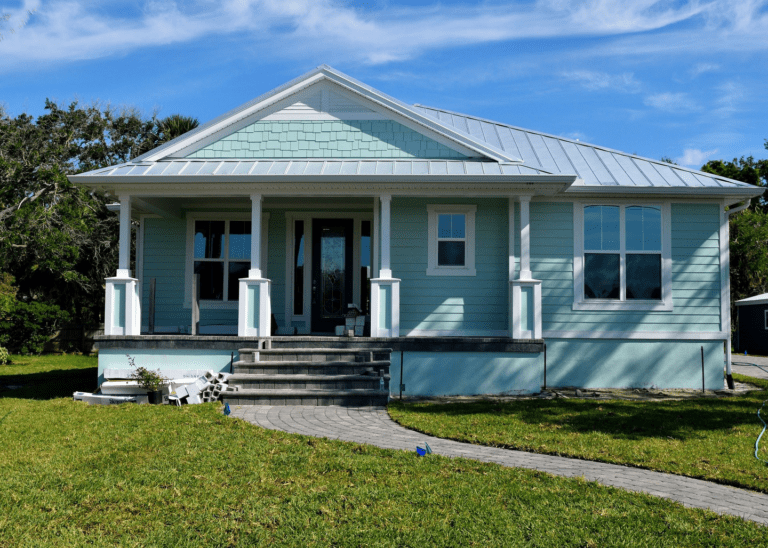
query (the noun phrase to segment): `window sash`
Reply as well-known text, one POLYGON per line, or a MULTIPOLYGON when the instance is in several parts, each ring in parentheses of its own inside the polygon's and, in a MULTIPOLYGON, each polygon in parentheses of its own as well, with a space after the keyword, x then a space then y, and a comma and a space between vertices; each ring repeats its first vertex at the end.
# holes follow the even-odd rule
POLYGON ((658 204, 625 204, 613 205, 619 208, 619 249, 608 250, 588 248, 586 244, 587 240, 586 232, 587 228, 586 213, 588 207, 610 205, 594 203, 582 205, 582 214, 583 226, 581 227, 582 251, 581 255, 583 275, 583 301, 594 303, 606 302, 617 303, 661 303, 665 300, 664 289, 664 209, 658 204), (632 255, 659 255, 661 268, 660 283, 660 299, 641 299, 627 298, 627 254, 632 255), (626 246, 627 239, 626 220, 626 210, 631 207, 652 207, 660 210, 659 229, 661 235, 660 250, 628 250, 626 246), (618 299, 596 298, 587 297, 587 263, 586 258, 587 254, 619 255, 619 279, 620 287, 618 299))
MULTIPOLYGON (((201 301, 220 303, 225 303, 238 302, 239 296, 239 287, 230 289, 230 277, 231 265, 240 264, 246 264, 250 265, 250 246, 247 246, 246 257, 230 258, 231 222, 238 222, 250 224, 250 221, 224 220, 223 244, 221 251, 221 257, 214 258, 198 257, 196 251, 194 244, 194 239, 197 233, 196 226, 198 222, 205 222, 209 223, 213 221, 202 219, 195 219, 193 226, 193 268, 195 263, 215 263, 222 264, 221 275, 222 275, 221 286, 221 298, 206 299, 201 296, 201 301)), ((250 232, 251 236, 253 232, 252 226, 250 232)))

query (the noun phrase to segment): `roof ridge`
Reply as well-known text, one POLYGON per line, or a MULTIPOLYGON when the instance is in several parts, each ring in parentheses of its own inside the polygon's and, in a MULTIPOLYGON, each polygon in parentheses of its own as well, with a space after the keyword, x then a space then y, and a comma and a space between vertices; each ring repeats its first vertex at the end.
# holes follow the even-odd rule
POLYGON ((737 183, 740 185, 747 185, 747 183, 718 175, 674 164, 629 153, 619 150, 606 147, 602 145, 598 145, 543 132, 529 129, 472 115, 457 112, 416 103, 414 106, 472 119, 488 123, 494 124, 521 131, 572 143, 598 149, 615 154, 619 154, 632 159, 637 159, 659 165, 666 166, 674 170, 680 170, 695 174, 702 174, 706 176, 731 183, 737 183))

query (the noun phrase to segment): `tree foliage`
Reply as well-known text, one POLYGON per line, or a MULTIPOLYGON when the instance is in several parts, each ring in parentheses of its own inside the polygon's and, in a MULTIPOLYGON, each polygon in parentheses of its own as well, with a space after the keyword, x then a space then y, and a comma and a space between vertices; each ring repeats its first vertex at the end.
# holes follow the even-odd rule
POLYGON ((19 300, 26 302, 44 302, 72 313, 77 322, 93 325, 103 311, 103 279, 114 274, 117 264, 119 219, 106 209, 108 197, 71 184, 66 176, 125 162, 167 140, 169 132, 155 116, 144 118, 136 110, 105 107, 97 105, 81 106, 75 101, 65 108, 46 100, 46 113, 37 118, 22 114, 13 118, 0 112, 0 271, 14 275, 19 300))
MULTIPOLYGON (((749 208, 741 212, 731 215, 729 220, 730 238, 730 267, 732 319, 736 317, 733 309, 735 301, 768 292, 768 204, 765 193, 760 197, 753 200, 749 208)), ((717 160, 709 162, 702 167, 702 171, 730 178, 757 186, 768 188, 768 159, 756 160, 751 156, 727 161, 717 160)), ((768 139, 764 146, 768 150, 768 139)))

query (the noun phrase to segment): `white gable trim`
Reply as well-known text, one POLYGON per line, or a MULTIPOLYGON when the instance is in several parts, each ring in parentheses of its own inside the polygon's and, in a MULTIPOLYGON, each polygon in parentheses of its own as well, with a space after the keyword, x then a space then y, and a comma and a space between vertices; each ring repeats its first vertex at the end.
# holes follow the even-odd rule
POLYGON ((440 133, 418 125, 411 120, 388 110, 364 97, 353 96, 348 90, 328 81, 321 81, 312 85, 236 121, 232 121, 226 126, 217 131, 195 141, 173 153, 169 153, 165 157, 183 158, 203 148, 256 122, 274 120, 333 120, 337 121, 350 120, 392 120, 468 157, 478 156, 478 152, 462 145, 440 133), (333 94, 358 104, 368 109, 368 112, 329 112, 331 109, 328 103, 333 94), (316 110, 307 105, 307 108, 289 109, 311 92, 321 94, 323 98, 320 110, 316 110))
POLYGON ((383 108, 385 112, 397 114, 410 123, 405 126, 425 134, 425 129, 436 133, 453 143, 449 146, 454 149, 458 146, 465 147, 480 155, 499 162, 520 162, 521 160, 491 146, 478 141, 420 113, 412 108, 327 67, 322 67, 311 73, 297 83, 271 95, 247 108, 236 112, 215 124, 167 146, 162 147, 142 157, 142 161, 154 161, 179 154, 182 150, 200 146, 205 139, 228 128, 231 133, 235 129, 231 126, 315 84, 327 80, 345 89, 356 97, 360 97, 383 108))

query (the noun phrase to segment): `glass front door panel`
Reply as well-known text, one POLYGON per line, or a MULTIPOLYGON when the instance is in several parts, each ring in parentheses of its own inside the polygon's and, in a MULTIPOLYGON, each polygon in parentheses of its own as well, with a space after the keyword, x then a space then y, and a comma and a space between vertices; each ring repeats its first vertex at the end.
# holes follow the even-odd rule
POLYGON ((322 314, 323 318, 336 318, 344 314, 344 299, 346 279, 345 262, 346 235, 343 227, 327 227, 322 229, 321 240, 321 286, 320 290, 322 314))
POLYGON ((347 304, 353 302, 352 288, 353 284, 352 255, 353 231, 353 219, 314 219, 312 227, 313 252, 311 290, 312 332, 333 332, 336 325, 343 325, 347 304))

